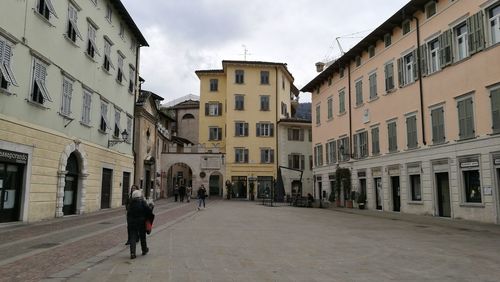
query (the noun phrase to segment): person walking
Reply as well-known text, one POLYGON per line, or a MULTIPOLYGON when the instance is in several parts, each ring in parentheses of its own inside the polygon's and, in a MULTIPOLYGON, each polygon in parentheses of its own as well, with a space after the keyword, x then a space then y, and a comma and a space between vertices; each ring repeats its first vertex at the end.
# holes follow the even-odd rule
MULTIPOLYGON (((130 189, 130 191, 126 200, 125 206, 127 211, 128 211, 129 205, 131 203, 132 197, 132 193, 137 190, 139 190, 139 188, 137 185, 133 184, 130 189)), ((127 230, 128 234, 127 241, 125 244, 125 245, 129 245, 130 243, 130 225, 127 224, 127 230)), ((137 239, 138 241, 138 238, 137 239)))
POLYGON ((174 188, 174 197, 176 203, 178 200, 179 192, 179 188, 177 183, 174 188))
POLYGON ((192 187, 190 186, 188 186, 186 191, 187 201, 189 204, 192 194, 192 187))
POLYGON ((184 198, 186 194, 186 186, 183 184, 182 184, 179 189, 179 194, 181 203, 182 202, 184 202, 184 198))
POLYGON ((205 208, 205 204, 206 190, 203 184, 202 184, 200 188, 199 188, 197 193, 198 199, 198 210, 200 210, 202 202, 203 204, 203 208, 205 208))
POLYGON ((146 240, 146 230, 145 223, 147 218, 152 218, 152 211, 144 199, 140 190, 137 190, 132 193, 132 199, 129 205, 127 213, 127 223, 130 228, 130 258, 135 260, 136 256, 136 240, 138 236, 141 244, 142 255, 146 255, 149 251, 146 240))

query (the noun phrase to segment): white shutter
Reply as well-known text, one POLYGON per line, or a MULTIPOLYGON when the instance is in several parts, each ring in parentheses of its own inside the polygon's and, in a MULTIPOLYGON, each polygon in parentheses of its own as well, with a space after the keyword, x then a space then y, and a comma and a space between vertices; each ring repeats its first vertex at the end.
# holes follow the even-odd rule
POLYGON ((35 63, 34 78, 39 88, 41 93, 45 100, 52 102, 52 100, 47 89, 45 84, 45 80, 47 75, 46 66, 41 63, 40 61, 36 60, 35 59, 35 63))
POLYGON ((108 105, 106 103, 102 102, 101 103, 101 116, 104 120, 106 124, 106 127, 109 129, 111 129, 108 121, 107 115, 108 109, 108 105))
POLYGON ((64 78, 63 79, 63 96, 61 108, 61 113, 67 115, 69 115, 71 112, 71 101, 72 87, 72 83, 68 80, 64 78))
POLYGON ((109 63, 110 68, 115 69, 115 68, 111 60, 111 44, 107 41, 105 39, 105 56, 107 56, 109 63))
POLYGON ((90 43, 94 49, 94 51, 97 55, 101 56, 98 50, 97 45, 95 41, 96 37, 96 30, 94 26, 92 26, 89 22, 88 27, 88 34, 90 43))
POLYGON ((51 2, 51 0, 45 0, 45 4, 50 13, 52 13, 57 19, 58 17, 53 6, 51 2))
POLYGON ((77 13, 77 9, 72 5, 70 3, 68 10, 69 15, 69 19, 76 34, 82 41, 83 39, 83 38, 78 28, 77 21, 78 17, 77 13))

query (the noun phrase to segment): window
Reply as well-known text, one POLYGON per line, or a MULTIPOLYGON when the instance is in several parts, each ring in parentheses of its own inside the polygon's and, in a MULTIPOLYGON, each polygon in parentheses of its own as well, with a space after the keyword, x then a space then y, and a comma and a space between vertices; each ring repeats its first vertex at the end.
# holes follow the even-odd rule
POLYGON ((261 71, 260 74, 260 83, 263 84, 269 84, 269 71, 261 71))
POLYGON ((411 22, 409 20, 405 20, 402 24, 402 31, 403 35, 405 35, 410 32, 411 28, 411 22))
MULTIPOLYGON (((82 113, 81 122, 86 125, 90 125, 91 117, 91 108, 92 94, 88 91, 84 89, 83 92, 83 100, 82 113)), ((128 131, 129 133, 130 135, 130 131, 128 131)))
POLYGON ((110 4, 107 4, 106 7, 106 15, 105 17, 108 21, 110 24, 112 21, 112 8, 110 4))
POLYGON ((103 66, 105 70, 109 72, 111 67, 112 68, 114 69, 114 67, 111 61, 111 49, 112 43, 105 39, 104 42, 104 61, 103 66))
POLYGON ((120 22, 119 29, 119 34, 120 38, 124 39, 122 38, 124 38, 125 28, 123 22, 120 22))
POLYGON ((222 114, 222 103, 212 102, 208 102, 210 103, 205 103, 205 116, 221 116, 222 114))
POLYGON ((427 5, 426 3, 425 10, 426 17, 427 19, 429 18, 436 14, 436 2, 434 1, 430 1, 427 5))
POLYGON ((491 104, 492 116, 492 125, 493 133, 500 133, 500 88, 496 88, 498 89, 491 90, 490 93, 491 104))
POLYGON ((194 115, 190 113, 187 113, 182 116, 182 120, 191 119, 195 119, 194 115))
POLYGON ((379 135, 379 128, 377 127, 375 127, 371 129, 371 133, 372 139, 371 137, 372 143, 372 155, 376 155, 380 154, 380 150, 379 135))
POLYGON ((274 124, 266 122, 262 122, 264 123, 257 123, 256 126, 256 136, 259 137, 270 137, 274 136, 274 124))
POLYGON ((356 68, 357 66, 358 68, 361 64, 361 55, 360 57, 359 55, 355 57, 356 68))
POLYGON ((70 3, 69 2, 68 15, 68 26, 66 35, 72 42, 76 42, 76 38, 77 36, 81 39, 83 40, 77 26, 77 21, 78 17, 77 12, 78 12, 75 6, 70 3))
POLYGON ((332 164, 337 162, 337 154, 336 147, 337 145, 335 140, 331 140, 333 141, 329 141, 326 145, 326 163, 328 164, 332 164))
POLYGON ((244 82, 244 70, 235 70, 235 83, 238 84, 243 84, 244 82))
POLYGON ((33 66, 33 81, 31 95, 31 101, 38 103, 43 105, 47 101, 53 102, 46 87, 47 65, 34 57, 33 66))
POLYGON ((46 19, 49 20, 50 18, 50 14, 51 14, 57 18, 57 15, 53 6, 51 2, 51 0, 38 0, 37 2, 37 6, 36 11, 46 19))
POLYGON ((129 93, 134 94, 135 90, 135 84, 136 78, 135 69, 131 66, 129 66, 129 90, 128 88, 129 93))
POLYGON ((445 138, 444 119, 444 111, 443 107, 442 107, 431 110, 432 135, 432 140, 433 144, 440 144, 445 142, 445 138))
POLYGON ((101 101, 101 116, 99 128, 100 131, 105 132, 109 126, 108 125, 108 106, 107 102, 101 101))
POLYGON ((482 201, 481 193, 480 178, 479 170, 474 169, 476 170, 464 170, 462 171, 463 179, 463 184, 465 196, 465 202, 470 203, 481 203, 482 201))
POLYGON ((118 138, 120 135, 120 123, 121 115, 120 110, 119 110, 115 108, 115 120, 113 136, 116 138, 118 138))
POLYGON ((339 114, 341 114, 345 112, 345 91, 343 90, 339 92, 339 114))
POLYGON ((133 118, 131 116, 127 115, 127 130, 128 134, 127 141, 128 142, 130 143, 132 139, 132 137, 133 131, 132 133, 133 118))
POLYGON ((269 111, 269 98, 271 98, 267 95, 261 95, 260 98, 260 110, 263 111, 269 111))
POLYGON ((356 106, 360 106, 362 103, 363 105, 362 83, 362 80, 359 80, 355 82, 356 101, 356 106))
POLYGON ((457 102, 458 113, 459 123, 459 139, 466 139, 473 138, 475 133, 474 126, 473 108, 473 104, 472 97, 468 97, 468 98, 458 101, 457 102))
POLYGON ((239 94, 235 95, 235 110, 240 110, 240 111, 244 110, 244 95, 237 95, 239 94))
POLYGON ((313 170, 313 156, 311 155, 309 155, 309 166, 310 170, 313 170))
POLYGON ((89 0, 95 5, 97 5, 97 0, 89 0))
POLYGON ((94 58, 96 53, 99 55, 96 43, 96 27, 94 26, 90 23, 88 23, 88 37, 87 48, 86 53, 92 58, 94 58))
POLYGON ((406 118, 407 136, 407 147, 408 149, 412 149, 416 148, 418 144, 417 133, 417 129, 416 116, 410 116, 406 118))
POLYGON ((285 77, 283 74, 281 78, 282 86, 283 91, 285 88, 285 77))
POLYGON ((300 128, 288 128, 288 141, 304 141, 304 129, 300 128))
POLYGON ((235 148, 235 162, 238 163, 248 163, 248 149, 242 148, 235 148))
POLYGON ((218 141, 222 140, 222 128, 218 127, 209 127, 209 140, 212 141, 218 141))
POLYGON ((411 193, 411 200, 414 201, 421 201, 422 199, 421 182, 421 178, 419 174, 414 174, 416 175, 411 175, 409 176, 411 193))
POLYGON ((323 146, 320 144, 319 144, 315 146, 314 150, 315 160, 314 158, 315 164, 314 162, 315 167, 322 166, 323 164, 323 146))
POLYGON ((389 62, 391 63, 387 63, 384 67, 385 81, 385 88, 386 92, 390 92, 389 91, 394 89, 395 88, 394 81, 394 66, 393 62, 389 62))
POLYGON ((310 129, 309 132, 308 137, 308 141, 311 142, 312 142, 312 138, 313 132, 312 134, 312 129, 310 129))
POLYGON ((396 123, 395 121, 393 122, 388 123, 388 136, 389 152, 396 152, 398 148, 397 145, 397 130, 396 123))
POLYGON ((65 77, 63 77, 62 94, 61 112, 60 113, 65 116, 70 116, 71 112, 71 101, 73 89, 73 81, 72 81, 65 77))
POLYGON ((427 44, 428 56, 428 73, 430 74, 440 70, 439 51, 439 41, 438 39, 434 39, 427 44))
POLYGON ((465 58, 469 55, 468 52, 468 41, 467 26, 465 22, 454 28, 455 39, 454 44, 455 42, 456 50, 456 61, 459 61, 465 58))
POLYGON ((320 113, 320 105, 317 105, 316 108, 316 125, 320 125, 321 120, 320 119, 321 114, 320 113))
POLYGON ((12 47, 8 41, 4 39, 0 35, 0 88, 7 90, 10 85, 18 86, 17 82, 14 76, 14 74, 11 68, 11 59, 13 55, 12 51, 12 47))
POLYGON ((439 53, 439 62, 440 68, 444 68, 446 66, 451 64, 453 59, 452 52, 452 33, 451 29, 445 31, 438 37, 439 53))
POLYGON ((130 40, 130 48, 131 52, 135 55, 137 47, 136 39, 132 38, 130 40))
POLYGON ((260 163, 274 163, 274 150, 269 148, 261 148, 260 151, 260 157, 261 155, 260 163))
POLYGON ((500 3, 498 3, 492 7, 488 9, 487 13, 489 25, 490 33, 490 37, 491 43, 492 45, 497 43, 500 42, 500 3))
POLYGON ((372 45, 368 47, 369 58, 370 58, 374 57, 375 53, 375 46, 372 45))
POLYGON ((288 167, 294 169, 304 170, 305 168, 305 156, 301 154, 293 153, 288 155, 288 167))
POLYGON ((235 125, 235 136, 240 136, 240 137, 244 136, 248 136, 248 123, 242 122, 236 122, 235 125))
POLYGON ((399 85, 401 87, 409 84, 413 82, 418 79, 417 66, 417 50, 415 50, 399 59, 398 60, 399 85))
POLYGON ((333 99, 331 96, 329 99, 328 97, 327 104, 327 119, 330 120, 333 118, 333 99))
POLYGON ((353 136, 354 140, 354 156, 359 159, 368 157, 368 134, 367 130, 362 132, 358 133, 353 136))
POLYGON ((339 74, 340 78, 343 78, 344 77, 345 69, 342 67, 340 67, 339 70, 339 74))
POLYGON ((124 57, 119 51, 118 56, 118 66, 117 77, 117 81, 121 84, 126 78, 124 77, 123 68, 124 61, 124 57))
POLYGON ((344 138, 340 138, 337 142, 339 158, 338 158, 340 162, 347 161, 350 159, 350 152, 349 137, 342 137, 344 138))
POLYGON ((218 91, 218 79, 210 79, 210 90, 211 92, 215 92, 218 91))
POLYGON ((331 86, 332 84, 332 79, 331 75, 328 79, 328 86, 331 86))
POLYGON ((384 43, 385 47, 387 47, 391 45, 391 35, 392 34, 388 33, 384 35, 384 43))
POLYGON ((370 98, 371 100, 377 97, 377 77, 376 73, 372 73, 369 77, 369 82, 370 98))

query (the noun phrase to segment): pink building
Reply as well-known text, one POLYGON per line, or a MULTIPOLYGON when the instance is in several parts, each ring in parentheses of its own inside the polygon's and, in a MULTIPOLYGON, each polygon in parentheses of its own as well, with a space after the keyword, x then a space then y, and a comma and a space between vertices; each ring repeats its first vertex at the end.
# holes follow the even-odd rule
POLYGON ((312 93, 312 100, 315 195, 320 190, 339 188, 337 198, 341 198, 341 204, 355 194, 364 193, 367 197, 366 208, 464 219, 495 223, 500 223, 500 201, 499 197, 500 167, 500 70, 500 0, 468 0, 442 1, 412 0, 340 58, 330 64, 301 90, 312 93), (334 175, 338 167, 350 169, 353 194, 336 184, 334 175))

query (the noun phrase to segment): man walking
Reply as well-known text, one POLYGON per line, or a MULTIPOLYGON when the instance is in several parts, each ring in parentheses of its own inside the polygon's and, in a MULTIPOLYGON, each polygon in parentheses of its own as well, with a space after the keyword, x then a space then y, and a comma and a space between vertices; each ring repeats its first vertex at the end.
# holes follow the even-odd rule
POLYGON ((183 184, 182 184, 179 189, 180 202, 184 202, 184 198, 186 194, 186 186, 183 184))
POLYGON ((205 204, 206 190, 203 184, 202 184, 200 188, 199 188, 197 193, 198 199, 198 210, 200 210, 202 202, 203 204, 203 208, 205 208, 205 204))
POLYGON ((179 192, 179 188, 177 183, 174 188, 174 197, 176 203, 178 200, 179 192))

